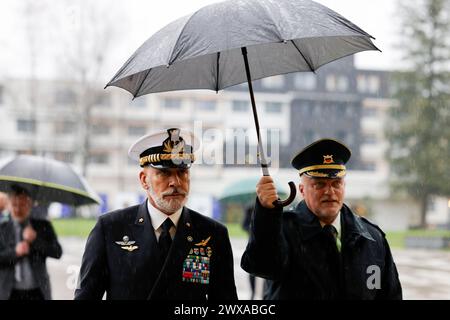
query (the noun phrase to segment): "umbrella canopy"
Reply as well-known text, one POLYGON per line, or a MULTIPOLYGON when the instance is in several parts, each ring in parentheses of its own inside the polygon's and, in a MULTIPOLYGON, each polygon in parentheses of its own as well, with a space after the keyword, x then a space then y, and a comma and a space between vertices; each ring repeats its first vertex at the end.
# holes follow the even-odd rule
MULTIPOLYGON (((314 71, 325 64, 345 56, 367 50, 378 50, 371 40, 370 35, 337 13, 324 6, 309 0, 230 0, 204 7, 196 12, 172 22, 148 39, 128 60, 106 86, 116 86, 127 90, 135 97, 150 93, 176 90, 195 89, 211 89, 215 91, 247 81, 249 90, 258 142, 258 156, 264 176, 269 176, 268 167, 261 141, 259 123, 252 85, 253 80, 275 75, 301 71, 314 71)), ((287 200, 273 202, 277 206, 286 206, 295 199, 296 188, 294 182, 289 182, 291 194, 287 200)))
POLYGON ((149 38, 129 59, 107 85, 120 87, 128 91, 135 97, 149 93, 189 89, 208 89, 217 90, 248 81, 241 48, 247 47, 252 80, 280 74, 301 71, 312 71, 329 62, 364 50, 378 50, 372 42, 370 35, 340 15, 323 5, 308 0, 231 0, 207 6, 192 14, 174 21, 149 38))
POLYGON ((47 203, 52 202, 58 202, 77 206, 89 204, 100 204, 101 201, 99 197, 80 175, 79 175, 67 164, 56 160, 28 155, 21 155, 4 164, 0 169, 0 191, 9 192, 11 185, 18 185, 28 190, 34 200, 42 201, 47 203))

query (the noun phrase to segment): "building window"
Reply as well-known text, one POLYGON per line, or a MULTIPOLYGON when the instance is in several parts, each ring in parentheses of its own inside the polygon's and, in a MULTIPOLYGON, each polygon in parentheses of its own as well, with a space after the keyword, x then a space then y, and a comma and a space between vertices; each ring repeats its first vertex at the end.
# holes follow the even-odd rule
POLYGON ((362 93, 370 93, 374 94, 378 93, 378 92, 380 88, 380 79, 379 77, 374 75, 368 76, 362 75, 362 74, 357 76, 357 90, 362 93))
POLYGON ((369 92, 374 94, 379 92, 380 86, 380 80, 378 76, 371 76, 369 77, 368 86, 369 92))
POLYGON ((284 76, 282 75, 277 75, 279 76, 275 76, 264 78, 262 80, 262 86, 266 88, 275 89, 279 89, 283 87, 284 85, 284 76))
POLYGON ((197 101, 196 102, 196 107, 197 111, 204 112, 214 112, 216 109, 216 101, 212 100, 199 100, 197 101))
POLYGON ((365 76, 360 74, 360 75, 357 76, 357 88, 358 92, 364 93, 367 92, 367 81, 365 76))
POLYGON ((111 96, 103 93, 97 93, 97 94, 95 97, 94 105, 104 107, 110 106, 111 104, 111 96))
POLYGON ((377 138, 375 134, 365 134, 363 138, 363 143, 366 144, 376 144, 377 142, 377 138))
POLYGON ((349 85, 349 81, 347 77, 345 76, 339 76, 337 79, 337 91, 342 92, 346 92, 348 89, 349 85))
POLYGON ((367 171, 376 171, 376 163, 374 162, 363 162, 362 165, 362 170, 367 171))
POLYGON ((357 109, 354 104, 340 103, 336 103, 337 110, 336 113, 337 114, 340 116, 344 116, 348 118, 350 118, 356 115, 357 111, 357 109))
POLYGON ((331 74, 326 77, 326 90, 329 91, 336 91, 336 79, 335 75, 331 74))
POLYGON ((128 126, 128 135, 131 136, 141 136, 145 135, 147 130, 146 126, 128 126))
POLYGON ((54 152, 53 155, 54 159, 57 160, 69 163, 73 163, 74 161, 74 153, 72 152, 54 152))
POLYGON ((265 112, 268 113, 281 113, 282 109, 282 103, 278 102, 266 102, 265 105, 265 112))
POLYGON ((71 121, 62 121, 60 122, 56 122, 54 125, 54 133, 57 134, 72 134, 75 130, 75 122, 71 121))
POLYGON ((55 101, 56 105, 63 106, 73 105, 76 104, 77 99, 77 95, 76 94, 73 90, 69 89, 62 89, 55 92, 55 101))
POLYGON ((23 119, 18 119, 17 122, 17 130, 18 132, 27 133, 35 133, 36 129, 36 122, 35 120, 23 119))
POLYGON ((313 114, 313 110, 316 106, 311 102, 303 102, 300 104, 301 108, 301 112, 303 116, 312 116, 313 114))
POLYGON ((181 109, 181 100, 179 99, 169 98, 167 98, 162 101, 164 101, 163 104, 164 108, 168 110, 177 110, 181 109))
POLYGON ((91 132, 96 135, 108 135, 110 132, 110 126, 103 124, 93 124, 91 127, 91 132))
POLYGON ((296 73, 294 77, 294 84, 295 88, 303 90, 314 90, 316 87, 317 83, 317 79, 315 74, 311 73, 296 73))
POLYGON ((376 117, 378 112, 377 108, 373 107, 364 107, 362 111, 364 117, 376 117))
POLYGON ((326 87, 327 91, 335 92, 336 91, 340 92, 344 92, 348 90, 349 85, 349 81, 347 77, 345 76, 337 76, 333 74, 331 74, 326 77, 326 87))
POLYGON ((232 108, 233 112, 248 112, 249 108, 249 103, 246 101, 242 101, 236 100, 232 102, 232 108))
POLYGON ((89 158, 89 163, 96 164, 106 164, 109 162, 109 158, 107 153, 94 153, 96 154, 91 154, 89 158))

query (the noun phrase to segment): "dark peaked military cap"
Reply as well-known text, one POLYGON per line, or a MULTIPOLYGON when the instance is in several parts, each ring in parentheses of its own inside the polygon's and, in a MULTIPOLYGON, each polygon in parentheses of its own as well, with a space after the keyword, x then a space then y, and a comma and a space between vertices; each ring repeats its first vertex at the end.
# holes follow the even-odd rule
POLYGON ((345 176, 346 172, 346 168, 345 166, 351 155, 350 149, 340 142, 332 139, 321 139, 309 145, 299 152, 291 161, 292 166, 298 170, 300 175, 305 174, 311 177, 322 178, 337 178, 345 176))

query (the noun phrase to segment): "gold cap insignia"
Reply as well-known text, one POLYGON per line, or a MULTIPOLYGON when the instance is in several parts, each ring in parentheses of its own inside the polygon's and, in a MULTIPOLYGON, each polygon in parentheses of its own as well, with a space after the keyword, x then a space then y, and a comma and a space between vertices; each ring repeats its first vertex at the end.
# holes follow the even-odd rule
POLYGON ((330 164, 334 163, 333 156, 334 155, 323 155, 323 164, 330 164))

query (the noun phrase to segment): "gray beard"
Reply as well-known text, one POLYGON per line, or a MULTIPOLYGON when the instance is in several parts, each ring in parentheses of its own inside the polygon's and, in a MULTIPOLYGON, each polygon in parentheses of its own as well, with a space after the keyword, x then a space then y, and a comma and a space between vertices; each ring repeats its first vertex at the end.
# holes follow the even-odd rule
POLYGON ((148 191, 151 197, 157 206, 159 210, 169 213, 174 213, 183 207, 187 201, 188 197, 188 193, 182 201, 176 199, 168 200, 166 200, 162 197, 158 197, 151 186, 149 184, 149 188, 148 191))

